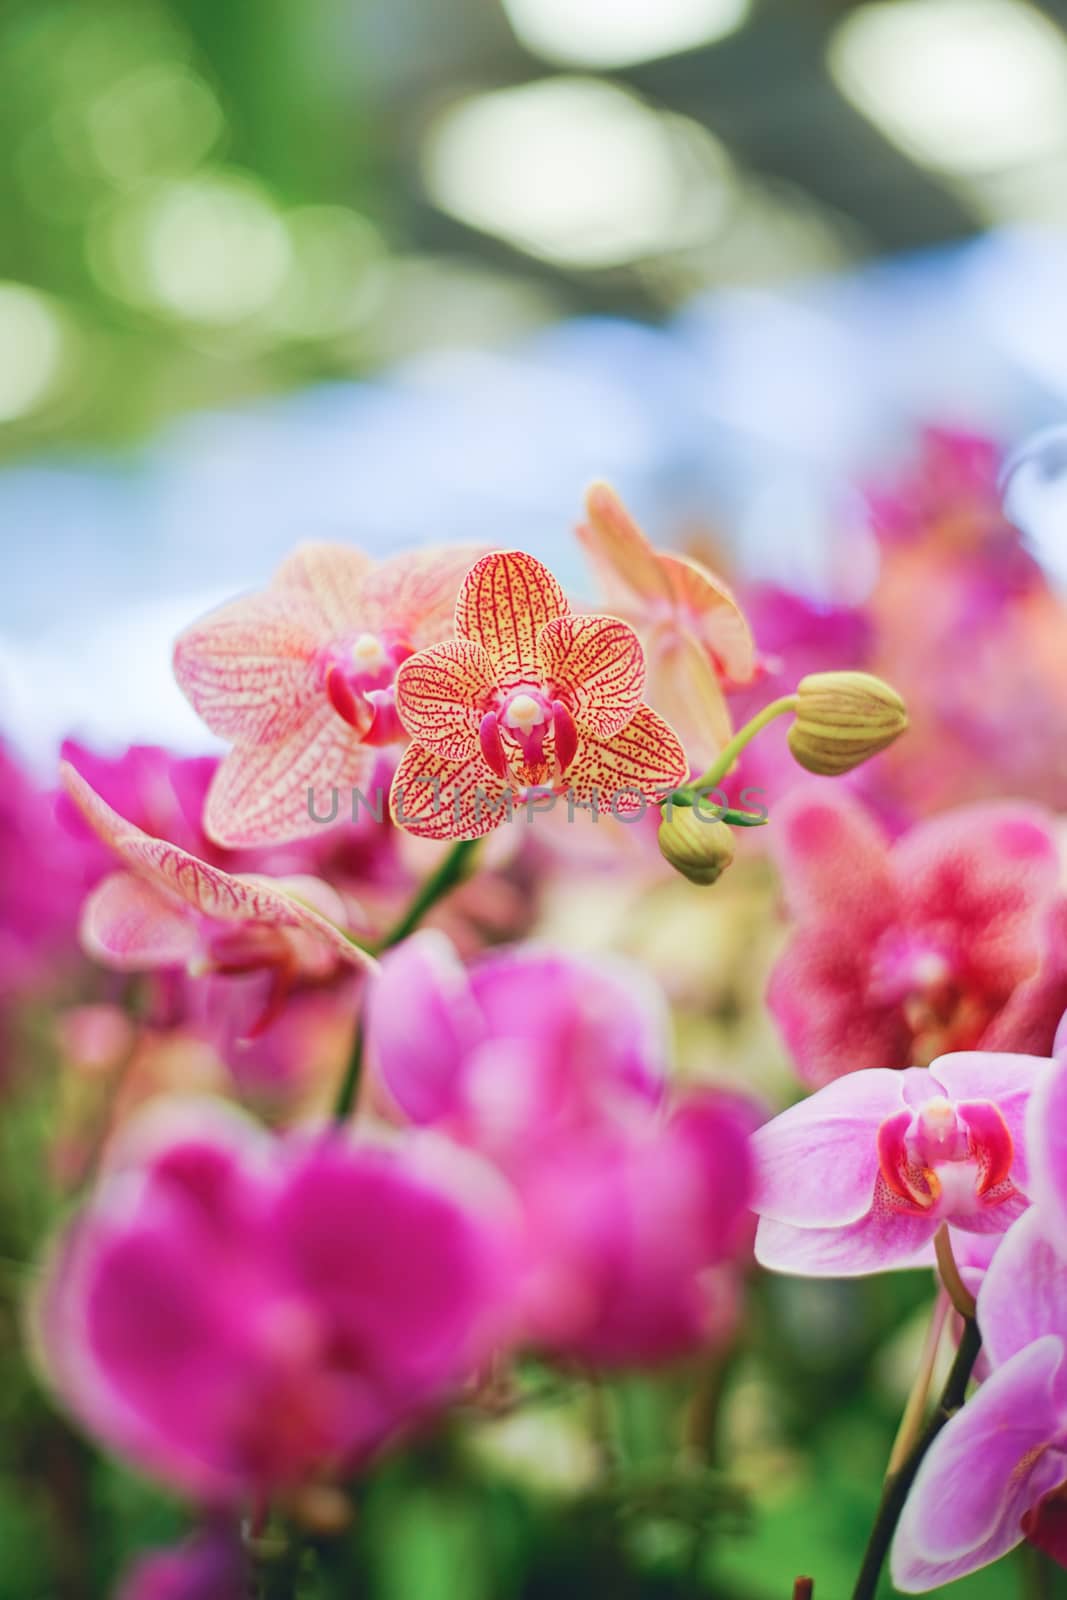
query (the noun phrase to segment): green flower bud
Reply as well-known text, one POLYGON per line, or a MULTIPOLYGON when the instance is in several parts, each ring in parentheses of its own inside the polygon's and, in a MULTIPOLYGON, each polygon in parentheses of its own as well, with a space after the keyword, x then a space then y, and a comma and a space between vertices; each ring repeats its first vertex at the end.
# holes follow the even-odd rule
POLYGON ((893 688, 874 675, 857 671, 814 673, 803 678, 796 689, 796 718, 788 734, 788 745, 796 761, 807 770, 822 775, 841 776, 883 750, 909 726, 905 703, 893 688))
POLYGON ((709 816, 696 807, 670 807, 659 828, 658 841, 661 854, 673 867, 690 881, 699 885, 712 885, 732 862, 734 854, 734 842, 730 828, 720 820, 709 816))

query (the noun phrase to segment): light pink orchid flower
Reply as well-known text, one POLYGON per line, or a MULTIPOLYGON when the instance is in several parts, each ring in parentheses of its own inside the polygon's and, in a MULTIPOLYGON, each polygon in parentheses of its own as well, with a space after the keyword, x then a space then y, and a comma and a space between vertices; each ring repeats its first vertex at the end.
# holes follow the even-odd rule
POLYGON ((1025 1127, 1034 1204, 999 1243, 978 1294, 977 1314, 988 1377, 936 1438, 919 1471, 899 1524, 890 1560, 895 1587, 909 1594, 936 1588, 1001 1558, 1026 1538, 1064 1567, 1067 1561, 1067 1059, 1048 1064, 1031 1099, 1025 1127))
POLYGON ((397 709, 413 741, 395 773, 391 802, 394 819, 411 833, 435 839, 475 838, 488 833, 505 818, 505 799, 568 793, 572 803, 619 816, 640 816, 649 804, 684 780, 689 773, 685 754, 674 731, 642 701, 645 673, 643 652, 633 628, 613 616, 574 616, 558 582, 543 564, 524 552, 514 551, 487 554, 467 574, 457 601, 454 639, 405 660, 397 674, 397 709))
POLYGON ((331 812, 334 789, 343 792, 337 820, 347 817, 350 791, 370 781, 377 748, 405 738, 395 710, 393 688, 397 666, 415 651, 450 635, 456 591, 479 551, 467 546, 405 553, 380 564, 353 547, 312 542, 299 546, 280 568, 266 592, 234 600, 188 628, 175 644, 174 665, 179 685, 212 732, 235 743, 212 783, 203 817, 206 832, 226 847, 252 847, 314 835, 331 812))
POLYGON ((275 880, 259 876, 230 874, 161 839, 153 838, 112 810, 69 763, 61 766, 62 785, 96 833, 121 859, 125 867, 102 880, 84 901, 81 918, 81 940, 86 952, 105 965, 124 972, 184 968, 195 974, 239 974, 265 970, 274 974, 275 986, 268 1010, 272 1015, 294 977, 327 978, 343 964, 374 967, 373 959, 343 934, 346 910, 340 896, 323 881, 305 876, 275 880))
POLYGON ((586 498, 587 523, 578 529, 578 536, 596 572, 608 604, 636 627, 645 649, 648 665, 648 700, 677 728, 692 762, 705 767, 730 739, 733 728, 723 689, 750 682, 756 670, 755 648, 749 625, 736 599, 724 582, 699 563, 680 554, 656 551, 610 487, 600 483, 591 488, 586 498))
POLYGON ((1022 1128, 1029 1096, 1048 1059, 1028 1056, 972 1052, 942 1056, 927 1069, 873 1069, 840 1078, 767 1123, 753 1138, 757 1167, 757 1261, 771 1270, 805 1276, 850 1276, 919 1265, 932 1259, 931 1245, 942 1223, 975 1234, 1005 1232, 1029 1203, 1029 1176, 1022 1128))

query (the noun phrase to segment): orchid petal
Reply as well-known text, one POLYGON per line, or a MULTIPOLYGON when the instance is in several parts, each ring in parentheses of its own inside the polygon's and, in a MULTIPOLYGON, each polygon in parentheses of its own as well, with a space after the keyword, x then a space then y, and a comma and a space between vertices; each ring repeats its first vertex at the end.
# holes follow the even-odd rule
POLYGON ((173 663, 178 685, 211 731, 220 737, 252 743, 275 741, 299 726, 320 694, 314 658, 319 641, 314 611, 300 599, 269 593, 237 600, 214 611, 182 632, 175 645, 173 663))
POLYGON ((909 1059, 912 1035, 899 1005, 874 1003, 869 994, 868 950, 843 927, 814 922, 795 932, 772 972, 767 994, 768 1006, 805 1084, 817 1088, 843 1075, 909 1059))
POLYGON ((1067 1258, 1053 1234, 1054 1222, 1034 1205, 1019 1218, 1001 1239, 983 1280, 978 1299, 978 1315, 985 1351, 994 1366, 1003 1365, 1022 1348, 1048 1333, 1063 1334, 1067 1328, 1067 1258))
POLYGON ((82 906, 79 933, 85 953, 116 970, 135 971, 184 967, 202 946, 196 916, 139 876, 121 871, 109 875, 96 886, 82 906))
POLYGON ((749 624, 730 588, 700 562, 673 552, 661 552, 659 558, 670 581, 673 595, 684 622, 692 626, 702 644, 711 654, 721 675, 736 685, 748 684, 754 675, 756 660, 755 645, 749 624))
POLYGON ((479 1040, 482 1031, 467 976, 447 937, 433 930, 423 930, 386 956, 367 997, 367 1051, 379 1077, 400 1109, 415 1123, 429 1124, 457 1114, 464 1108, 464 1062, 479 1040))
POLYGON ((369 573, 362 586, 360 624, 369 630, 390 627, 399 628, 417 650, 452 637, 457 597, 465 576, 486 551, 482 546, 451 546, 445 548, 405 552, 382 563, 369 573))
POLYGON ((483 648, 467 639, 452 639, 419 652, 401 664, 396 679, 396 706, 402 722, 409 735, 421 745, 453 760, 462 760, 474 754, 479 746, 479 730, 489 696, 497 684, 493 662, 483 648))
POLYGON ((273 582, 274 590, 302 596, 334 637, 342 636, 363 625, 362 618, 364 586, 374 567, 373 559, 356 548, 338 543, 311 541, 299 544, 276 572, 273 582))
POLYGON ((545 624, 569 613, 570 607, 557 580, 540 561, 520 550, 487 554, 468 572, 457 599, 455 628, 457 635, 481 645, 490 655, 501 686, 505 688, 527 680, 536 682, 539 676, 538 637, 545 624))
POLYGON ((933 1240, 940 1222, 928 1216, 907 1213, 892 1206, 880 1184, 880 1198, 866 1216, 843 1226, 823 1227, 800 1227, 768 1217, 761 1217, 757 1227, 754 1250, 757 1262, 768 1270, 805 1277, 847 1277, 934 1264, 933 1240))
POLYGON ((904 1110, 903 1073, 878 1068, 843 1076, 777 1116, 752 1135, 757 1168, 757 1196, 753 1207, 762 1215, 800 1227, 840 1226, 863 1218, 871 1208, 880 1165, 875 1137, 885 1119, 904 1110))
POLYGON ((508 780, 494 774, 480 753, 464 761, 453 760, 413 743, 405 753, 394 776, 390 797, 391 816, 396 824, 416 836, 440 840, 471 839, 486 836, 505 818, 512 793, 508 780))
POLYGON ((993 1102, 1003 1119, 1013 1144, 1012 1180, 1016 1187, 1029 1195, 1030 1182, 1026 1126, 1028 1105, 1048 1063, 1045 1058, 998 1052, 954 1052, 931 1061, 928 1071, 944 1088, 948 1098, 957 1102, 983 1100, 993 1102))
POLYGON ((781 873, 790 910, 801 923, 846 926, 852 940, 858 943, 867 932, 881 929, 893 919, 898 898, 884 833, 861 802, 844 792, 825 793, 822 784, 804 784, 785 798, 775 812, 772 845, 781 873))
POLYGON ((664 621, 654 625, 647 633, 647 700, 677 730, 692 764, 701 767, 708 765, 728 743, 732 733, 732 724, 722 685, 705 648, 691 631, 672 621, 664 621))
POLYGON ((648 805, 684 781, 689 770, 684 751, 673 729, 648 707, 642 704, 627 725, 608 742, 586 737, 580 745, 576 759, 565 776, 573 804, 595 805, 600 813, 611 812, 618 817, 643 815, 648 805))
POLYGON ((586 497, 587 524, 578 528, 578 537, 595 569, 609 602, 644 611, 651 602, 662 604, 672 598, 670 581, 653 546, 627 511, 620 497, 607 484, 597 483, 590 488, 586 497))
POLYGON ((612 617, 564 615, 546 624, 538 635, 537 648, 545 676, 555 694, 562 691, 569 705, 580 734, 603 740, 610 739, 629 722, 640 705, 645 674, 644 654, 636 634, 628 624, 612 617))
POLYGON ((1030 1165, 1030 1195, 1067 1238, 1067 1057, 1061 1055, 1045 1066, 1029 1106, 1025 1131, 1025 1146, 1030 1165))
POLYGON ((1067 1460, 1056 1447, 1058 1380, 1064 1357, 1064 1343, 1056 1336, 1038 1340, 993 1373, 935 1439, 920 1468, 901 1517, 891 1555, 893 1585, 907 1593, 922 1592, 961 1577, 1001 1557, 1023 1540, 1022 1517, 1067 1476, 1067 1460))
POLYGON ((324 700, 287 739, 275 745, 234 749, 224 758, 212 782, 204 812, 204 829, 211 839, 228 848, 250 848, 316 836, 328 822, 349 820, 353 792, 371 777, 377 760, 375 751, 361 743, 350 727, 340 718, 328 700, 324 700))

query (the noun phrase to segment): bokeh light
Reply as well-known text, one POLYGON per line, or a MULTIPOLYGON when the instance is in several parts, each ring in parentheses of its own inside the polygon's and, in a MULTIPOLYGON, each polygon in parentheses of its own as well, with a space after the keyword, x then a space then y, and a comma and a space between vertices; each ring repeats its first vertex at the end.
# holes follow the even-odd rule
POLYGON ((749 0, 604 0, 505 0, 505 9, 519 39, 530 50, 547 59, 570 65, 613 68, 663 56, 715 42, 731 33, 743 23, 749 13, 749 0))

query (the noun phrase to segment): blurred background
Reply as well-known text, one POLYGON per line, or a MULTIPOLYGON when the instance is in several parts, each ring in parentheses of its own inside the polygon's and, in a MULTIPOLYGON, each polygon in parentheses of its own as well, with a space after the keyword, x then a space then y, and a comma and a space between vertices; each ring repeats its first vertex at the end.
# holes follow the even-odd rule
MULTIPOLYGON (((909 450, 915 425, 930 418, 1012 439, 1061 419, 1067 386, 1067 243, 1067 6, 995 0, 432 0, 8 0, 0 12, 0 186, 0 521, 7 558, 0 602, 0 715, 24 747, 48 756, 61 732, 196 740, 199 733, 171 685, 163 638, 209 602, 259 582, 298 535, 348 536, 377 549, 439 536, 526 543, 568 569, 581 488, 591 476, 612 476, 656 531, 710 525, 743 571, 823 592, 843 584, 833 546, 856 539, 847 487, 868 464, 909 450)), ((1066 562, 1057 530, 1031 529, 1044 556, 1066 562)))

